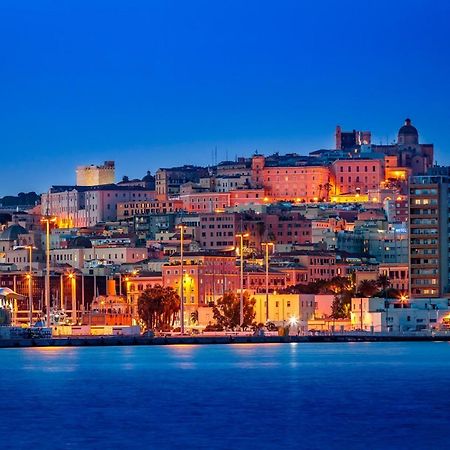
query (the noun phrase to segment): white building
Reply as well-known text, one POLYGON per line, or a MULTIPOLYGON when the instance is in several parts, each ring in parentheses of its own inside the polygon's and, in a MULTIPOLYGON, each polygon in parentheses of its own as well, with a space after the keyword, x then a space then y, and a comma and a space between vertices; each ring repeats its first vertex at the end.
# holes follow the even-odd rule
POLYGON ((450 319, 450 300, 446 298, 426 299, 415 299, 407 300, 376 298, 353 298, 351 305, 351 322, 354 329, 361 329, 366 331, 379 332, 392 332, 396 333, 409 332, 428 330, 436 330, 448 328, 448 323, 450 319))
POLYGON ((146 248, 125 247, 97 247, 93 248, 53 249, 50 252, 51 265, 63 264, 67 264, 77 269, 81 269, 85 267, 94 266, 99 264, 106 265, 119 265, 129 263, 136 263, 145 260, 148 256, 148 252, 146 248))
POLYGON ((42 214, 52 216, 57 218, 59 228, 74 228, 95 226, 99 222, 113 221, 117 220, 117 205, 122 202, 143 201, 153 200, 154 195, 154 191, 137 186, 101 185, 103 186, 53 186, 48 192, 41 195, 41 208, 42 214))

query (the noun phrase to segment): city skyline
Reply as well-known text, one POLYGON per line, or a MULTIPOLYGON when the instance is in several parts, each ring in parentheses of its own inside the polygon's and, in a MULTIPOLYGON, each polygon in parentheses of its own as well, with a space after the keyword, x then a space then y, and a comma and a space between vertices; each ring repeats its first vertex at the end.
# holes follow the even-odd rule
POLYGON ((29 2, 3 6, 1 36, 7 44, 0 80, 4 86, 0 124, 0 145, 3 153, 2 168, 11 178, 2 188, 0 195, 14 194, 20 191, 44 192, 52 184, 72 184, 75 166, 109 160, 116 160, 118 180, 123 175, 137 177, 161 167, 192 163, 210 165, 217 146, 217 161, 250 155, 256 150, 263 154, 295 152, 305 154, 316 149, 332 147, 335 125, 340 124, 344 130, 371 129, 374 143, 392 141, 404 119, 410 116, 420 133, 421 141, 435 143, 436 162, 447 165, 446 144, 450 140, 449 114, 445 107, 450 97, 448 86, 449 62, 441 56, 448 54, 450 41, 445 23, 450 8, 446 2, 414 1, 353 6, 351 2, 304 5, 286 1, 273 10, 268 3, 229 4, 225 7, 200 2, 187 6, 180 3, 152 6, 139 2, 130 7, 99 2, 94 6, 81 3, 76 6, 43 4, 37 9, 29 2))

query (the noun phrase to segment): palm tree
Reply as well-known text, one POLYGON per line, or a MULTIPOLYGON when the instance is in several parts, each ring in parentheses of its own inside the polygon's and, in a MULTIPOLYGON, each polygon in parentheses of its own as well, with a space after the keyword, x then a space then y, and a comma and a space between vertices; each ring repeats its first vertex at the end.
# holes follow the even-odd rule
POLYGON ((323 201, 322 200, 321 194, 324 187, 322 184, 320 184, 318 185, 319 193, 319 201, 323 201))
POLYGON ((373 280, 362 280, 360 284, 359 285, 357 290, 360 295, 364 297, 371 297, 377 293, 378 291, 378 285, 377 281, 373 280))
POLYGON ((176 315, 180 308, 180 298, 176 292, 170 287, 163 287, 159 285, 154 285, 156 286, 144 290, 138 299, 138 314, 141 321, 147 330, 167 328, 173 325, 176 315))
POLYGON ((332 191, 333 186, 328 180, 327 183, 324 184, 323 188, 325 189, 326 193, 326 201, 329 201, 329 196, 331 189, 332 191))
POLYGON ((391 284, 389 279, 387 275, 386 274, 382 274, 378 277, 377 282, 378 285, 381 289, 381 294, 383 297, 387 297, 386 296, 387 291, 391 284))

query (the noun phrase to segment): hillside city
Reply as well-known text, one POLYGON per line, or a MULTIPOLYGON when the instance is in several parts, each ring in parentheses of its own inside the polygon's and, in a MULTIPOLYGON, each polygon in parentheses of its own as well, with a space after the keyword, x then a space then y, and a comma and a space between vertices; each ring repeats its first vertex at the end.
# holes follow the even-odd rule
POLYGON ((393 144, 373 144, 370 131, 344 131, 337 125, 334 148, 312 151, 308 154, 257 154, 204 167, 191 165, 160 168, 153 174, 148 172, 140 179, 116 179, 115 161, 76 167, 76 184, 50 186, 43 195, 24 194, 6 199, 0 207, 0 294, 2 326, 0 332, 21 335, 42 328, 57 336, 169 333, 194 334, 244 330, 248 332, 289 334, 346 332, 396 333, 437 332, 450 329, 449 236, 450 167, 435 165, 433 144, 420 142, 418 129, 406 118, 393 144))

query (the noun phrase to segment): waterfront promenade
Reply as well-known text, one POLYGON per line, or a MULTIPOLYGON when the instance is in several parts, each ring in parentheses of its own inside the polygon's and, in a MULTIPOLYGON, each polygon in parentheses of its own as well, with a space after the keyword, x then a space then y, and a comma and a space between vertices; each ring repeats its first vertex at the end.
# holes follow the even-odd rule
POLYGON ((0 339, 0 348, 31 347, 73 347, 96 346, 127 346, 134 345, 138 346, 169 345, 200 345, 223 344, 256 344, 279 343, 327 343, 334 342, 338 343, 359 342, 428 342, 443 341, 450 342, 450 333, 408 333, 398 334, 390 333, 386 334, 378 333, 356 333, 317 334, 294 336, 258 336, 239 334, 226 334, 202 336, 158 336, 154 337, 136 336, 91 336, 81 337, 77 336, 67 337, 23 339, 16 338, 12 339, 0 339))

